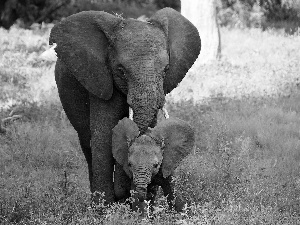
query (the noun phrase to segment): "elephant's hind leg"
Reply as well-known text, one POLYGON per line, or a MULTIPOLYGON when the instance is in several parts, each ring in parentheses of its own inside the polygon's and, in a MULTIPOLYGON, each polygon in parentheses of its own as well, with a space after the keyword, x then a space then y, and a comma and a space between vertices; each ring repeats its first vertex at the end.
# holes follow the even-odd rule
POLYGON ((93 175, 92 170, 92 156, 90 144, 91 137, 90 126, 90 112, 89 93, 66 68, 64 64, 58 59, 55 70, 55 78, 57 85, 60 99, 65 112, 70 122, 76 131, 77 131, 81 147, 86 159, 88 166, 90 186, 92 191, 92 179, 93 175))

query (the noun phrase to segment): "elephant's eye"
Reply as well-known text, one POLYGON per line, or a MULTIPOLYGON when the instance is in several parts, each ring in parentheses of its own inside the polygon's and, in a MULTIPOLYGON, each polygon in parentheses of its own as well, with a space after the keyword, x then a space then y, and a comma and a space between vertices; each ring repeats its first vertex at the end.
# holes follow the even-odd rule
POLYGON ((128 167, 131 167, 133 165, 130 163, 128 163, 128 167))
POLYGON ((169 69, 169 64, 165 66, 167 67, 164 68, 164 73, 166 73, 169 69))
POLYGON ((155 169, 158 168, 159 164, 157 163, 155 163, 154 166, 155 169))
POLYGON ((120 65, 117 69, 120 73, 125 74, 123 66, 122 68, 120 65))
POLYGON ((119 66, 118 65, 117 70, 122 77, 123 78, 125 78, 126 80, 126 75, 125 77, 126 73, 125 70, 123 66, 119 66))

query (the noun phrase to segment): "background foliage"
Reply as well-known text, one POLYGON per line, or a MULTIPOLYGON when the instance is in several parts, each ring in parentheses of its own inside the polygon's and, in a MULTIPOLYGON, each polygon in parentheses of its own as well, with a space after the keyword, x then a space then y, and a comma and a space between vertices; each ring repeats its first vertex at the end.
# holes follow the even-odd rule
POLYGON ((219 0, 219 17, 221 25, 225 26, 246 27, 262 27, 263 29, 267 29, 272 27, 277 28, 284 28, 286 32, 291 33, 297 31, 300 24, 300 0, 219 0))
MULTIPOLYGON (((44 22, 48 23, 57 21, 72 14, 86 10, 103 10, 110 13, 122 14, 122 16, 136 18, 142 15, 149 17, 157 10, 164 7, 172 7, 180 12, 180 0, 54 0, 23 0, 19 1, 15 0, 3 0, 0 4, 0 10, 2 21, 2 26, 8 28, 14 23, 16 19, 20 19, 25 27, 29 27, 31 24, 44 22)), ((294 32, 300 23, 300 0, 217 0, 218 6, 219 23, 223 26, 248 27, 262 27, 265 29, 269 27, 285 27, 288 32, 294 32), (286 27, 289 23, 289 28, 286 27)))

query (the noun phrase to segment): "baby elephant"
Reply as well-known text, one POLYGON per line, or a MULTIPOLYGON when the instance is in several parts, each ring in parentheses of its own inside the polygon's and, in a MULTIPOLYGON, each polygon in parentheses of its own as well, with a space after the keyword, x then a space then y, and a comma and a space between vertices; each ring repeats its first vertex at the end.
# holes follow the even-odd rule
POLYGON ((179 119, 171 118, 164 120, 155 127, 150 129, 143 135, 139 136, 139 130, 137 125, 131 119, 124 118, 113 128, 112 147, 113 155, 117 162, 115 174, 114 180, 115 192, 126 193, 127 197, 130 195, 130 189, 135 191, 134 199, 136 200, 132 208, 139 209, 143 212, 144 205, 144 200, 150 201, 152 205, 159 185, 161 186, 164 194, 167 198, 169 206, 177 211, 181 210, 184 204, 179 198, 174 196, 174 185, 172 182, 172 176, 173 172, 182 160, 185 157, 190 153, 194 145, 195 137, 194 131, 188 123, 179 119), (126 186, 123 178, 119 175, 123 173, 117 172, 118 168, 123 169, 131 180, 131 185, 127 185, 127 190, 117 190, 126 186))

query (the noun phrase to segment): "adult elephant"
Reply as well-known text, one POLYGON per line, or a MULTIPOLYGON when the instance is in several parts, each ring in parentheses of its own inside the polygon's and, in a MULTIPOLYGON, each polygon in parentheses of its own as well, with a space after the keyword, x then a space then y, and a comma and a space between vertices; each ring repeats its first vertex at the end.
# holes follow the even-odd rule
MULTIPOLYGON (((126 193, 130 180, 120 164, 116 163, 115 173, 122 179, 121 186, 114 191, 113 176, 115 162, 112 153, 112 130, 121 119, 128 116, 129 106, 133 109, 133 119, 142 134, 150 127, 156 126, 158 110, 165 104, 165 95, 175 88, 185 75, 200 53, 200 38, 197 30, 189 21, 176 11, 170 8, 165 8, 158 11, 146 22, 139 21, 134 19, 126 19, 103 12, 95 11, 82 12, 71 16, 54 26, 50 35, 50 44, 56 43, 57 61, 55 71, 55 76, 60 98, 64 109, 71 123, 77 132, 79 137, 80 143, 88 164, 89 176, 91 192, 105 192, 104 200, 108 203, 127 197, 126 193)), ((99 195, 94 195, 93 201, 97 203, 99 195)))

